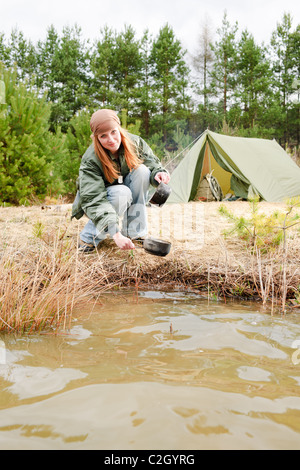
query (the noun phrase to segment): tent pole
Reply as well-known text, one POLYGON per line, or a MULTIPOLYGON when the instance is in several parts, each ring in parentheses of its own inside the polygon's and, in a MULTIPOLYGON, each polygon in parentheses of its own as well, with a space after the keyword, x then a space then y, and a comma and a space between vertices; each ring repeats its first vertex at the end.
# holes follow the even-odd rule
POLYGON ((169 161, 165 166, 166 169, 175 159, 176 159, 186 150, 198 140, 201 138, 205 131, 204 132, 195 138, 194 141, 187 145, 187 147, 185 148, 178 154, 169 161))

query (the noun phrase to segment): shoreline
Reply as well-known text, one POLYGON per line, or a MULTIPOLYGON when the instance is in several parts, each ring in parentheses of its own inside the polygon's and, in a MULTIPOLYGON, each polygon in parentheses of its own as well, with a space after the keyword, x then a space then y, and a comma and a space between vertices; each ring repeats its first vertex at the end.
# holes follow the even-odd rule
MULTIPOLYGON (((107 239, 91 254, 78 254, 77 241, 81 230, 88 219, 84 218, 70 222, 71 204, 57 204, 23 207, 0 208, 1 246, 1 298, 2 324, 0 330, 29 331, 51 327, 67 327, 75 307, 81 302, 97 301, 103 292, 119 289, 126 289, 181 290, 187 290, 207 298, 223 300, 254 300, 284 313, 288 308, 295 313, 300 306, 300 273, 298 260, 300 255, 299 228, 296 223, 288 232, 285 253, 279 248, 265 255, 251 252, 234 232, 228 238, 223 235, 223 230, 232 230, 232 223, 219 212, 221 205, 238 217, 251 216, 251 207, 247 201, 229 202, 191 202, 187 204, 167 204, 161 208, 148 207, 149 236, 172 242, 171 252, 165 257, 153 256, 140 249, 121 252, 111 239, 107 239), (10 302, 6 296, 13 297, 10 302)), ((288 211, 286 204, 259 202, 258 213, 269 216, 275 212, 284 214, 288 211)))

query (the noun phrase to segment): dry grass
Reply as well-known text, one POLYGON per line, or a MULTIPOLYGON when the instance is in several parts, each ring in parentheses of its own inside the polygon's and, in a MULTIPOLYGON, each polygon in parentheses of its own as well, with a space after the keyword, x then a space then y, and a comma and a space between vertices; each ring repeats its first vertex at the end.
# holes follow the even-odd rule
POLYGON ((107 281, 106 274, 100 270, 98 260, 91 263, 80 259, 73 240, 66 237, 66 232, 61 233, 58 229, 48 230, 46 237, 41 234, 30 242, 25 243, 22 247, 16 245, 6 244, 0 252, 0 331, 20 333, 28 333, 45 330, 57 331, 69 327, 73 311, 80 303, 87 303, 99 296, 102 291, 111 288, 107 281), (90 276, 92 272, 97 273, 97 277, 90 276))
MULTIPOLYGON (((172 240, 172 252, 165 258, 154 257, 139 249, 134 252, 121 252, 111 240, 105 240, 98 251, 89 255, 79 254, 77 248, 78 235, 87 219, 70 222, 70 206, 44 208, 38 207, 0 209, 0 226, 1 230, 0 247, 0 331, 23 333, 49 330, 54 333, 69 327, 73 312, 80 304, 99 301, 103 292, 125 288, 136 289, 188 289, 208 298, 223 299, 229 298, 258 300, 284 312, 287 305, 297 308, 300 304, 300 281, 299 270, 300 244, 297 230, 291 230, 282 251, 278 250, 263 256, 258 252, 250 252, 236 236, 225 240, 221 233, 227 224, 218 212, 219 203, 208 203, 204 206, 204 242, 197 247, 188 243, 189 233, 186 240, 172 240)), ((238 216, 245 213, 248 207, 247 203, 228 203, 238 216)), ((164 219, 165 207, 162 211, 152 213, 164 219)), ((273 206, 262 204, 263 209, 274 210, 273 206)), ((172 217, 172 222, 176 234, 176 217, 172 217)), ((276 211, 285 208, 275 204, 276 211)), ((191 217, 188 210, 185 215, 190 221, 191 217)), ((188 205, 189 210, 200 205, 188 205)), ((160 237, 160 232, 151 234, 160 237)))
POLYGON ((280 311, 284 313, 288 307, 300 307, 300 272, 297 253, 292 251, 287 258, 283 269, 283 258, 280 252, 263 257, 258 253, 254 254, 246 251, 242 244, 238 243, 240 252, 244 254, 243 258, 233 264, 229 262, 226 256, 221 259, 199 260, 192 254, 175 253, 171 256, 160 261, 159 268, 149 261, 141 262, 140 258, 119 262, 114 258, 107 260, 102 267, 106 274, 107 282, 115 286, 139 289, 139 288, 193 291, 206 298, 220 299, 226 302, 227 299, 241 299, 256 300, 271 307, 272 311, 280 311))

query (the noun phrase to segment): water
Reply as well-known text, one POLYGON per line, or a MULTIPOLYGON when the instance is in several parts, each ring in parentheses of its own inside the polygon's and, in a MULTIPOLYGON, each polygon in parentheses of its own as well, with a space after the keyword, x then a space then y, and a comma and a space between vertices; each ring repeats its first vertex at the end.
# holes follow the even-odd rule
POLYGON ((23 337, 1 336, 0 351, 0 449, 278 449, 300 449, 300 314, 272 315, 257 304, 208 302, 196 296, 178 293, 143 292, 136 299, 133 294, 112 296, 108 302, 77 311, 69 335, 54 336, 50 335, 23 337))

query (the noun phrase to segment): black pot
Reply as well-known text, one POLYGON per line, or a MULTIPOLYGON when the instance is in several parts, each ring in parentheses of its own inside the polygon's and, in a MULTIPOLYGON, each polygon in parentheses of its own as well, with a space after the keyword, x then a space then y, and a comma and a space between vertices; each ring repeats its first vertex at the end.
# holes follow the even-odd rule
POLYGON ((170 251, 171 247, 171 243, 162 240, 151 238, 146 238, 143 243, 143 247, 147 253, 158 256, 166 256, 170 251))
POLYGON ((160 207, 166 202, 171 192, 171 187, 166 184, 162 182, 158 185, 158 186, 155 192, 149 202, 160 207))

